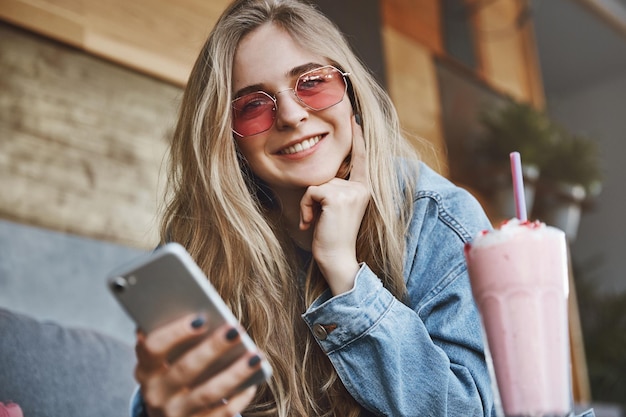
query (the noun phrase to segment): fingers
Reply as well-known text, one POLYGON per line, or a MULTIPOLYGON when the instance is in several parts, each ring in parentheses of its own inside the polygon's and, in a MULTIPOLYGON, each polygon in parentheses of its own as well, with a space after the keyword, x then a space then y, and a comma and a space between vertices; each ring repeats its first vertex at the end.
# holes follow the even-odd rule
POLYGON ((136 376, 139 382, 141 382, 142 375, 150 373, 160 369, 167 365, 168 358, 172 356, 174 349, 201 337, 205 332, 206 319, 202 316, 193 315, 189 315, 183 318, 164 325, 147 335, 139 331, 137 337, 137 343, 135 349, 138 362, 136 376))
POLYGON ((240 343, 239 332, 244 330, 238 330, 228 325, 225 325, 216 330, 214 335, 204 340, 195 347, 187 352, 174 363, 169 368, 166 382, 174 389, 179 387, 193 384, 201 377, 208 377, 218 371, 228 363, 245 354, 245 347, 240 343))
POLYGON ((202 415, 220 415, 237 409, 229 415, 234 415, 244 407, 249 396, 239 396, 239 388, 256 372, 260 372, 262 358, 255 352, 247 351, 241 339, 244 329, 224 325, 209 334, 196 329, 188 330, 190 316, 158 329, 146 336, 139 332, 137 346, 138 356, 142 358, 137 367, 136 376, 141 385, 143 398, 150 415, 174 417, 191 415, 198 412, 202 415), (183 341, 192 341, 194 345, 189 347, 174 360, 169 361, 165 359, 175 350, 184 345, 183 341), (235 394, 237 401, 222 404, 222 398, 229 398, 235 394), (164 331, 177 332, 179 337, 168 337, 164 331), (212 414, 205 414, 206 410, 211 410, 212 414))
POLYGON ((310 192, 312 187, 309 188, 301 200, 300 205, 300 221, 299 226, 300 230, 308 230, 311 226, 319 210, 320 206, 320 202, 315 200, 312 193, 310 192))
POLYGON ((253 399, 256 392, 257 388, 256 386, 252 386, 243 391, 236 395, 230 398, 225 406, 225 411, 227 413, 222 415, 230 417, 244 409, 253 399))
POLYGON ((243 383, 254 375, 254 373, 260 371, 261 363, 261 358, 257 354, 247 353, 222 372, 207 380, 193 389, 181 404, 182 415, 188 415, 210 409, 215 413, 222 409, 230 411, 232 410, 241 411, 241 404, 246 405, 252 398, 250 394, 254 395, 255 388, 251 392, 250 387, 240 392, 239 389, 243 383))
POLYGON ((204 410, 193 415, 193 417, 231 417, 241 412, 253 399, 257 389, 256 386, 252 386, 234 395, 227 400, 220 401, 219 405, 208 410, 204 410))

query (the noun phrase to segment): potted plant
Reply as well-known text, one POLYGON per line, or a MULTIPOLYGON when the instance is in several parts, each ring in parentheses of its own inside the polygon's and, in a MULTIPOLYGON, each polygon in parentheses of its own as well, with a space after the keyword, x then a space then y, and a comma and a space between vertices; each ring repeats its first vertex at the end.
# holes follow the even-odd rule
POLYGON ((515 211, 509 158, 509 154, 514 151, 520 152, 522 159, 522 169, 524 177, 525 193, 528 213, 532 210, 535 193, 535 184, 540 175, 540 167, 545 165, 545 149, 550 147, 557 138, 557 134, 554 125, 545 113, 526 103, 519 102, 509 99, 501 105, 483 110, 479 119, 483 132, 477 141, 475 149, 476 175, 474 185, 490 199, 498 217, 504 219, 514 217, 515 211))
POLYGON ((557 138, 545 151, 545 155, 540 164, 541 176, 539 182, 535 212, 541 219, 547 223, 564 230, 568 238, 572 241, 576 238, 579 223, 584 204, 592 201, 601 192, 602 177, 598 144, 590 138, 579 134, 574 134, 559 126, 557 138))

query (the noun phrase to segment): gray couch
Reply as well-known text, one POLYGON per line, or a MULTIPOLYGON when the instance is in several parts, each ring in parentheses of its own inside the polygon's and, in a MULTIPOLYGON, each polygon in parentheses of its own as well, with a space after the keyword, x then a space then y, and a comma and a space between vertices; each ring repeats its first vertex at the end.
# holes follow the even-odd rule
POLYGON ((106 274, 115 267, 144 253, 138 250, 0 220, 0 402, 14 402, 20 405, 26 417, 65 416, 123 417, 128 415, 129 400, 136 386, 133 376, 135 361, 133 349, 135 327, 108 292, 105 283, 106 274))

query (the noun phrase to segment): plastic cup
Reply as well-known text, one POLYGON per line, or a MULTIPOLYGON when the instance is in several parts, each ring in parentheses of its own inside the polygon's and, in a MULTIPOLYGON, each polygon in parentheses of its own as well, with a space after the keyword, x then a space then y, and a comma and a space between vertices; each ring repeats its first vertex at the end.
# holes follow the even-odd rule
POLYGON ((479 235, 465 251, 473 294, 482 318, 483 328, 492 362, 492 366, 503 415, 509 417, 560 417, 572 415, 573 407, 571 392, 571 368, 568 331, 568 274, 567 249, 565 235, 562 231, 538 222, 522 222, 513 218, 499 229, 479 235))

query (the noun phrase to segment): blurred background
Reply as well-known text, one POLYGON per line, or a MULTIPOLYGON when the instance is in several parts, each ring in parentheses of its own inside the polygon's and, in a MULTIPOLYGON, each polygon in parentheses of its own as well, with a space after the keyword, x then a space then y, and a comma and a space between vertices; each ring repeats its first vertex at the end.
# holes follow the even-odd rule
MULTIPOLYGON (((575 398, 579 404, 593 403, 608 416, 619 416, 626 403, 626 281, 622 264, 626 251, 626 222, 619 220, 626 211, 626 163, 626 0, 316 0, 315 4, 340 26, 355 49, 393 98, 407 135, 432 167, 472 193, 481 201, 495 225, 512 215, 510 180, 506 171, 508 151, 519 150, 524 161, 529 215, 566 230, 570 243, 572 268, 571 329, 575 398)), ((131 341, 133 331, 104 289, 104 275, 117 264, 150 250, 157 242, 157 218, 164 177, 164 157, 186 80, 195 58, 210 29, 228 1, 165 0, 0 0, 0 306, 71 325, 97 326, 106 333, 131 341)))

